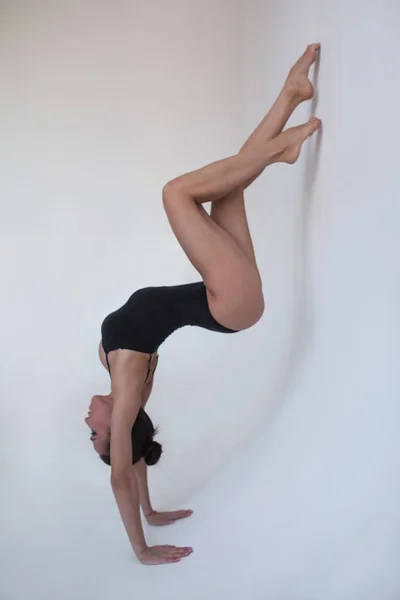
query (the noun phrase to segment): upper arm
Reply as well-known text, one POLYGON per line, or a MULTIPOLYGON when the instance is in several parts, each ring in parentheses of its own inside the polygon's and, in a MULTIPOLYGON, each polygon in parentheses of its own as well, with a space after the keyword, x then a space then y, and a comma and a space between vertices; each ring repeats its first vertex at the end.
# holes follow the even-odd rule
POLYGON ((112 368, 112 383, 113 409, 111 421, 111 443, 110 447, 111 461, 111 476, 113 480, 122 478, 132 472, 132 454, 131 431, 141 406, 142 394, 143 372, 144 368, 140 360, 135 360, 135 355, 123 354, 123 351, 118 351, 113 361, 112 368))
POLYGON ((150 367, 148 370, 147 379, 143 387, 142 392, 142 399, 141 406, 144 410, 149 398, 153 387, 155 371, 156 371, 158 364, 158 353, 151 357, 150 367))

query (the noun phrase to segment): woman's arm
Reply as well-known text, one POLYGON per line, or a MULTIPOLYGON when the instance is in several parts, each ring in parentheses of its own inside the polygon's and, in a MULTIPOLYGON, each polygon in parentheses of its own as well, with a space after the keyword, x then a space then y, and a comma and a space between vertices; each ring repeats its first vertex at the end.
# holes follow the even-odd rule
POLYGON ((137 481, 140 503, 144 515, 148 523, 153 526, 161 526, 173 524, 176 521, 189 517, 193 514, 193 510, 180 510, 161 512, 155 511, 152 506, 149 494, 147 475, 147 466, 143 459, 134 465, 133 470, 137 481))
POLYGON ((154 512, 152 506, 149 493, 147 471, 147 466, 143 458, 133 466, 133 470, 136 480, 138 489, 139 499, 140 504, 144 516, 147 517, 154 512))
MULTIPOLYGON (((142 509, 143 514, 150 525, 159 526, 172 524, 176 521, 190 516, 193 512, 192 510, 180 510, 165 512, 158 512, 153 509, 149 493, 147 471, 147 466, 143 458, 132 467, 136 478, 138 488, 140 504, 142 509)), ((152 390, 154 378, 153 377, 157 362, 156 362, 153 373, 150 380, 144 386, 142 392, 142 408, 144 409, 150 396, 152 390)))
MULTIPOLYGON (((154 512, 152 507, 149 493, 147 471, 147 466, 145 463, 144 459, 142 459, 132 467, 136 478, 138 489, 140 503, 144 516, 146 517, 150 515, 154 512)), ((153 385, 155 368, 157 364, 157 361, 153 367, 150 379, 146 382, 142 389, 141 396, 141 408, 144 410, 152 391, 153 385)))
POLYGON ((133 549, 138 558, 147 549, 140 517, 139 500, 139 494, 136 479, 132 471, 132 457, 131 430, 141 405, 142 377, 140 366, 134 362, 129 354, 117 352, 112 363, 112 392, 114 399, 114 403, 111 424, 111 483, 114 495, 126 530, 133 549))
POLYGON ((138 484, 132 468, 132 457, 131 430, 141 405, 141 397, 143 377, 143 368, 147 368, 136 355, 129 351, 116 351, 111 364, 112 368, 112 390, 114 402, 111 424, 111 483, 115 498, 126 530, 133 549, 140 561, 146 564, 158 564, 176 562, 191 552, 191 548, 178 548, 174 546, 162 546, 148 547, 145 540, 140 516, 138 484))

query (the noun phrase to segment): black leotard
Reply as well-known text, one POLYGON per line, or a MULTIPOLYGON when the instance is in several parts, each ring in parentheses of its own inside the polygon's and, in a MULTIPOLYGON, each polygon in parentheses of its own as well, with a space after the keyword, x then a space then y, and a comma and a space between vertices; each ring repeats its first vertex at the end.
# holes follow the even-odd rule
POLYGON ((106 317, 101 327, 103 348, 106 355, 112 350, 121 349, 127 349, 150 354, 156 352, 165 339, 179 328, 189 325, 201 327, 213 331, 224 333, 235 333, 235 331, 219 324, 212 315, 209 309, 204 282, 190 284, 176 286, 143 288, 135 292, 123 306, 106 317))

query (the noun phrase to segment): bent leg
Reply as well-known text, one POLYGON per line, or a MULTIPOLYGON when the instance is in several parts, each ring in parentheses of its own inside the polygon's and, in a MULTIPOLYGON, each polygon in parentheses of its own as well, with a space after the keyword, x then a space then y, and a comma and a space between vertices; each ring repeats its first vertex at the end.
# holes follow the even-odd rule
POLYGON ((200 204, 226 196, 236 188, 241 186, 269 164, 280 161, 292 163, 296 160, 302 144, 319 126, 319 120, 313 119, 305 125, 291 129, 271 141, 260 140, 257 144, 237 155, 211 164, 173 180, 166 185, 163 191, 163 200, 170 224, 180 244, 191 262, 201 275, 207 288, 210 308, 213 315, 221 324, 233 329, 243 329, 251 326, 259 319, 263 311, 263 302, 261 286, 258 272, 254 264, 235 240, 209 216, 200 204))
POLYGON ((212 203, 211 212, 211 216, 212 220, 230 235, 235 241, 246 255, 251 264, 258 270, 253 243, 250 232, 245 205, 244 192, 244 187, 237 187, 220 199, 212 203))
MULTIPOLYGON (((285 83, 277 99, 268 113, 242 147, 240 153, 252 147, 262 140, 270 140, 277 136, 283 129, 291 115, 298 105, 313 96, 313 87, 308 78, 310 68, 318 56, 319 44, 311 44, 290 71, 285 83)), ((222 228, 229 233, 245 253, 251 263, 257 268, 254 248, 249 229, 245 207, 244 196, 244 190, 263 172, 261 171, 244 183, 243 187, 237 187, 222 198, 212 203, 211 214, 212 219, 222 228)))

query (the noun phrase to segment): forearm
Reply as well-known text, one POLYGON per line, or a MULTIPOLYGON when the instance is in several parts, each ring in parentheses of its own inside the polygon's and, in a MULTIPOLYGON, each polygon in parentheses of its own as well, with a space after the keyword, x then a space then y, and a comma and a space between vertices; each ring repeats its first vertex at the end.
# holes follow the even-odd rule
MULTIPOLYGON (((136 478, 139 495, 140 505, 145 516, 152 514, 153 510, 151 503, 148 486, 147 467, 143 458, 132 467, 136 478)), ((153 384, 153 376, 144 386, 142 392, 142 400, 141 405, 144 409, 152 392, 153 384)))
POLYGON ((136 480, 139 497, 139 501, 144 515, 146 516, 150 515, 153 511, 149 493, 147 471, 147 466, 143 458, 140 461, 133 466, 133 470, 136 480))
POLYGON ((140 514, 139 497, 139 493, 136 478, 132 472, 122 479, 112 482, 112 488, 119 510, 121 517, 131 544, 134 551, 137 556, 147 548, 142 526, 140 514))

